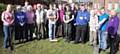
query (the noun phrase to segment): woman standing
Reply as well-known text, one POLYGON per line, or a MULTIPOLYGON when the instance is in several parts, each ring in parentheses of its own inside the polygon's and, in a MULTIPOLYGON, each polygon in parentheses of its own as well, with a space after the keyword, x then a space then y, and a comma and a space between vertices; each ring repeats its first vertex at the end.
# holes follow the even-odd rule
POLYGON ((14 20, 12 12, 12 5, 10 4, 8 4, 6 9, 2 14, 3 27, 4 37, 4 48, 6 48, 10 47, 11 50, 13 50, 12 43, 12 33, 14 20), (8 44, 10 45, 7 45, 8 44))
POLYGON ((30 4, 27 8, 26 14, 27 22, 27 33, 28 35, 26 37, 27 41, 29 38, 30 35, 30 42, 33 38, 34 27, 35 21, 35 15, 31 5, 30 4))
POLYGON ((110 41, 109 39, 110 43, 110 54, 116 54, 117 46, 117 42, 116 44, 117 40, 116 42, 117 38, 116 40, 117 34, 117 32, 119 24, 119 19, 115 11, 116 10, 111 10, 110 13, 111 16, 110 17, 107 28, 108 33, 109 37, 110 41))
POLYGON ((49 8, 49 10, 47 12, 47 17, 49 22, 48 26, 49 32, 48 31, 49 35, 49 40, 52 41, 57 41, 57 39, 55 39, 55 36, 56 32, 55 34, 56 26, 56 22, 58 19, 56 16, 57 12, 54 10, 52 5, 50 3, 49 8))
POLYGON ((64 30, 65 34, 64 32, 66 39, 67 40, 65 41, 70 42, 71 38, 72 40, 71 34, 72 36, 72 21, 74 18, 74 16, 70 10, 70 6, 68 5, 66 5, 66 9, 65 14, 63 20, 65 24, 64 26, 64 30))
POLYGON ((36 29, 37 33, 36 31, 38 39, 43 38, 45 38, 45 13, 46 15, 45 11, 44 6, 40 4, 37 4, 36 17, 37 31, 36 29))

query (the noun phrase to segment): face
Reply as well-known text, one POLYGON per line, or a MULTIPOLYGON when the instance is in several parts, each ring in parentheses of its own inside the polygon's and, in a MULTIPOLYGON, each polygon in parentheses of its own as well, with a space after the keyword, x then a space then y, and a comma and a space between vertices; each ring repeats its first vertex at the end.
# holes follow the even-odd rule
POLYGON ((85 10, 85 6, 80 6, 80 8, 83 12, 85 10))
POLYGON ((41 5, 41 9, 45 8, 43 7, 45 6, 41 5))
POLYGON ((26 0, 25 5, 26 6, 29 4, 26 0))
POLYGON ((8 11, 12 11, 12 5, 9 4, 9 6, 8 4, 6 10, 8 11))
POLYGON ((21 11, 22 8, 19 4, 16 8, 17 11, 21 11))
POLYGON ((42 5, 38 4, 37 5, 37 9, 40 10, 40 6, 42 5))
POLYGON ((59 9, 61 10, 62 9, 62 5, 60 3, 59 5, 59 9))
POLYGON ((116 14, 115 10, 111 10, 110 13, 111 16, 115 16, 116 14))
POLYGON ((66 6, 66 10, 69 11, 69 6, 66 6))
POLYGON ((30 4, 27 8, 28 11, 32 11, 32 6, 30 4))
POLYGON ((53 9, 56 9, 56 4, 54 4, 53 7, 53 9))
POLYGON ((105 10, 103 9, 101 9, 101 14, 104 14, 105 12, 105 10))
POLYGON ((71 7, 74 8, 74 3, 73 4, 72 2, 71 7))
POLYGON ((52 5, 50 3, 49 8, 52 9, 53 9, 52 5))

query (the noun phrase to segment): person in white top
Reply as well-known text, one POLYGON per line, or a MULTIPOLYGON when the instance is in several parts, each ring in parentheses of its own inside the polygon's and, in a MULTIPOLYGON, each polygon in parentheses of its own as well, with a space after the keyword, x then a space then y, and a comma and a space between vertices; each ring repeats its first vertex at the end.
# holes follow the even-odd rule
POLYGON ((49 10, 47 12, 47 17, 49 22, 48 26, 48 30, 50 31, 48 31, 49 35, 49 40, 52 41, 57 41, 57 39, 55 39, 55 35, 56 25, 56 21, 59 19, 56 17, 57 13, 53 8, 52 4, 49 5, 49 10))
POLYGON ((96 26, 98 23, 98 18, 97 11, 99 10, 95 9, 92 9, 90 12, 90 20, 89 24, 90 28, 90 34, 89 41, 90 43, 88 44, 93 45, 95 46, 97 43, 97 26, 96 26))
POLYGON ((36 13, 36 20, 37 28, 36 33, 38 34, 36 34, 39 40, 41 38, 46 38, 44 37, 45 35, 45 15, 46 13, 43 5, 39 4, 37 4, 37 9, 35 15, 36 13))

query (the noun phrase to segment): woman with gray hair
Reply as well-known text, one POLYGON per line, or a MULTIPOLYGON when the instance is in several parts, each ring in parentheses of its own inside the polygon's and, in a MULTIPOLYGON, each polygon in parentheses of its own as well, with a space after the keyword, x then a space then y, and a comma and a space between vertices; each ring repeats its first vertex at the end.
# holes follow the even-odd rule
POLYGON ((26 13, 27 23, 27 29, 26 27, 27 31, 27 37, 26 35, 27 42, 29 39, 30 41, 33 40, 33 34, 34 30, 33 27, 34 29, 35 19, 35 14, 31 5, 28 5, 26 13), (30 36, 30 39, 29 38, 30 36))
POLYGON ((110 12, 110 16, 107 28, 109 40, 110 42, 110 54, 116 54, 117 46, 117 42, 116 44, 117 40, 116 42, 117 34, 117 32, 119 24, 119 19, 115 11, 116 10, 111 10, 110 12))

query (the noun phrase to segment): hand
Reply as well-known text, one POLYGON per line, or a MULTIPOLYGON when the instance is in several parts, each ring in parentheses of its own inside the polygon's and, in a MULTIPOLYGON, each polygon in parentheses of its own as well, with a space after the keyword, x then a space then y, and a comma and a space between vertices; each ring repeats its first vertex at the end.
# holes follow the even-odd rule
POLYGON ((100 25, 98 23, 96 26, 97 31, 100 27, 100 25))
POLYGON ((69 23, 69 19, 68 21, 65 21, 65 23, 69 23))
POLYGON ((74 26, 78 25, 76 24, 78 23, 74 23, 74 26))

